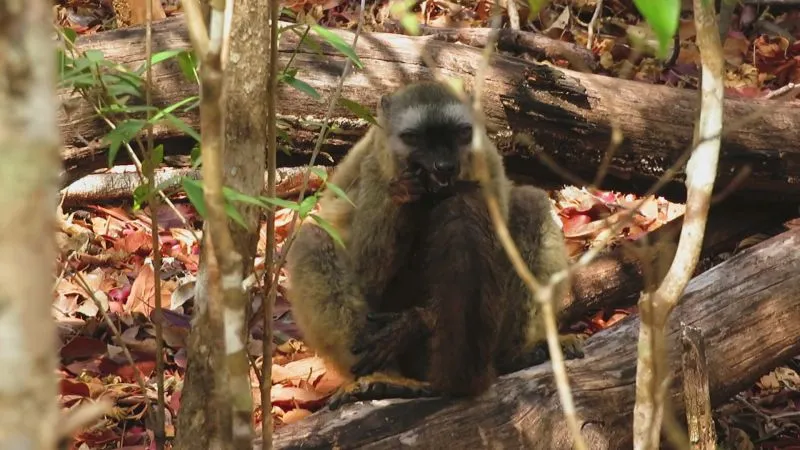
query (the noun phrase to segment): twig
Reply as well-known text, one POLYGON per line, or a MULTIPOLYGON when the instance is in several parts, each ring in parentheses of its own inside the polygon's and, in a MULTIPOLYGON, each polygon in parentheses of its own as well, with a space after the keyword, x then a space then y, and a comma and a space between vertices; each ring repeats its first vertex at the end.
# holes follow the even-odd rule
MULTIPOLYGON (((201 95, 200 113, 203 148, 203 161, 202 170, 207 217, 206 224, 209 232, 206 237, 209 259, 215 259, 219 267, 218 271, 209 270, 208 286, 211 293, 208 300, 210 310, 220 294, 223 303, 224 365, 216 370, 215 379, 218 384, 220 406, 229 408, 221 425, 223 441, 232 443, 233 448, 242 449, 251 447, 252 431, 252 399, 249 366, 245 342, 245 319, 246 299, 242 285, 242 257, 236 250, 227 222, 223 192, 223 176, 222 155, 224 148, 222 106, 223 93, 222 48, 223 43, 225 0, 212 1, 207 53, 200 55, 201 95)), ((186 24, 195 30, 190 35, 198 35, 202 19, 196 15, 186 24)))
POLYGON ((520 19, 518 6, 515 0, 505 0, 507 4, 507 10, 509 21, 510 28, 513 30, 520 30, 520 19))
MULTIPOLYGON (((277 289, 273 284, 278 280, 269 276, 274 270, 275 230, 275 208, 267 208, 265 264, 265 283, 266 295, 264 300, 262 352, 261 396, 262 414, 262 449, 267 450, 272 450, 272 432, 273 426, 271 410, 272 342, 272 318, 277 289)), ((277 141, 277 133, 276 129, 277 115, 276 109, 278 78, 278 22, 280 10, 280 0, 271 0, 269 10, 270 30, 269 49, 270 47, 268 89, 269 95, 267 103, 268 115, 268 154, 267 169, 268 173, 267 190, 267 197, 275 198, 277 141)))
POLYGON ((153 132, 153 126, 151 122, 152 88, 152 0, 146 0, 146 36, 145 40, 146 68, 146 79, 145 94, 147 123, 146 127, 147 137, 147 148, 146 157, 149 161, 146 176, 148 183, 148 192, 151 223, 151 233, 153 257, 155 304, 155 318, 154 322, 156 337, 156 373, 157 395, 156 422, 153 429, 156 448, 160 450, 164 448, 166 436, 165 429, 164 368, 163 353, 163 335, 161 293, 161 259, 158 220, 159 195, 154 195, 156 189, 153 132))
POLYGON ((696 145, 693 153, 687 164, 687 195, 686 210, 677 250, 672 265, 658 288, 653 292, 645 292, 639 300, 642 321, 639 332, 639 353, 637 365, 636 392, 636 403, 634 409, 634 449, 658 448, 665 399, 659 397, 655 390, 667 371, 665 327, 671 312, 677 304, 684 289, 688 283, 699 259, 718 164, 723 113, 724 77, 724 62, 713 3, 702 0, 694 0, 694 8, 697 43, 701 53, 702 71, 701 94, 701 107, 694 140, 696 145))
POLYGON ((491 186, 486 151, 489 146, 481 104, 485 74, 488 69, 490 57, 494 47, 493 43, 497 38, 500 18, 498 14, 493 21, 494 33, 490 34, 491 45, 485 46, 482 60, 476 75, 473 97, 473 107, 476 125, 473 134, 473 146, 477 155, 473 162, 476 174, 483 187, 483 191, 495 230, 501 243, 509 257, 516 272, 540 304, 545 325, 549 352, 555 380, 564 415, 574 441, 574 446, 579 450, 586 450, 588 447, 581 433, 564 363, 564 358, 559 339, 556 317, 553 309, 554 285, 552 279, 543 287, 535 278, 523 260, 510 234, 499 206, 499 203, 491 186))
MULTIPOLYGON (((798 84, 792 83, 788 83, 788 84, 768 93, 764 98, 769 99, 781 96, 789 92, 793 91, 800 86, 798 84)), ((791 95, 787 97, 792 97, 791 95)))
POLYGON ((603 0, 597 0, 596 6, 592 17, 588 25, 587 49, 591 50, 593 46, 594 32, 596 26, 598 21, 601 16, 603 7, 603 0))
MULTIPOLYGON (((344 81, 348 75, 351 68, 351 60, 347 59, 335 91, 331 97, 329 103, 328 108, 322 120, 322 126, 308 165, 309 169, 305 171, 302 187, 297 203, 301 203, 305 197, 308 187, 311 172, 310 168, 314 166, 316 159, 320 152, 330 120, 341 93, 343 87, 344 81)), ((280 259, 274 266, 273 273, 273 279, 270 283, 266 278, 264 284, 270 286, 275 289, 277 286, 280 270, 284 267, 288 253, 296 238, 297 221, 299 218, 299 212, 295 211, 292 218, 291 233, 282 248, 280 259)), ((365 4, 365 0, 361 0, 359 20, 357 28, 354 34, 352 47, 355 49, 360 35, 362 31, 362 26, 364 22, 365 4)), ((269 272, 265 272, 264 277, 270 276, 269 272)))

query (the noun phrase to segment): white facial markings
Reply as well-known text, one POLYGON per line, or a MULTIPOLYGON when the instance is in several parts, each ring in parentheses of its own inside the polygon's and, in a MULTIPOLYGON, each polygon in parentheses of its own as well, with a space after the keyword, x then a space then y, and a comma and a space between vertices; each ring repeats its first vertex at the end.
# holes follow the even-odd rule
POLYGON ((467 107, 460 103, 450 103, 443 105, 422 105, 411 107, 400 112, 394 121, 396 125, 396 130, 412 130, 429 121, 433 118, 438 122, 458 124, 471 124, 471 114, 467 107))

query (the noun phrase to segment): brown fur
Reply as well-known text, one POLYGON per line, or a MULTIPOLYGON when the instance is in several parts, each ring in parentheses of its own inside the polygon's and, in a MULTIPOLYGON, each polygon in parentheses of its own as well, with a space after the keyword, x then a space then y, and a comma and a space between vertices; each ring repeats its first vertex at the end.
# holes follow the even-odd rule
MULTIPOLYGON (((346 245, 341 248, 311 220, 302 225, 288 258, 290 282, 288 297, 293 306, 293 313, 306 341, 346 377, 352 371, 367 375, 378 372, 391 373, 370 378, 382 387, 372 390, 364 377, 345 387, 335 401, 380 397, 376 392, 400 396, 424 395, 431 392, 455 395, 476 395, 487 389, 496 375, 541 359, 538 349, 544 337, 538 306, 515 274, 495 234, 482 194, 471 171, 473 153, 464 152, 456 190, 446 197, 403 198, 400 202, 395 194, 409 163, 389 150, 392 121, 378 113, 379 127, 372 127, 339 166, 330 181, 344 190, 356 206, 327 192, 322 197, 321 217, 337 228, 346 245), (392 313, 376 320, 367 320, 368 313, 392 313), (419 380, 404 384, 403 377, 419 380)), ((512 187, 506 177, 499 153, 493 147, 487 155, 493 188, 509 228, 527 263, 542 281, 567 265, 562 233, 551 218, 549 201, 543 191, 528 187, 512 187)), ((415 102, 452 101, 440 85, 428 84, 394 94, 391 105, 413 107, 415 102)), ((567 293, 563 285, 558 295, 567 293)))

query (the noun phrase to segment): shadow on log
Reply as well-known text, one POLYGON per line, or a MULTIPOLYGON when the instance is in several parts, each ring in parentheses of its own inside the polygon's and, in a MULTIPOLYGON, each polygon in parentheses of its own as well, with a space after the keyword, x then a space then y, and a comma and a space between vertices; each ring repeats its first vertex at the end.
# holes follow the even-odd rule
MULTIPOLYGON (((617 119, 625 140, 610 164, 611 187, 643 192, 690 144, 698 97, 696 92, 550 67, 497 55, 486 78, 485 110, 492 135, 507 159, 509 172, 541 176, 544 172, 535 153, 542 152, 580 176, 591 178, 599 165, 611 136, 611 118, 617 119), (534 137, 535 149, 516 144, 515 136, 523 134, 534 137)), ((730 130, 723 138, 718 192, 743 168, 748 166, 752 171, 736 193, 762 201, 800 200, 800 126, 800 110, 795 102, 727 98, 724 122, 730 124, 754 112, 764 112, 745 127, 730 130)), ((372 109, 380 95, 395 89, 409 80, 431 77, 419 56, 423 48, 430 52, 444 75, 463 77, 469 86, 478 67, 482 50, 426 37, 414 37, 383 33, 366 33, 356 49, 366 68, 353 73, 344 84, 343 96, 372 109)), ((94 154, 94 166, 104 163, 106 157, 95 155, 101 145, 89 145, 108 131, 87 105, 63 91, 62 98, 67 106, 59 118, 66 147, 64 157, 68 171, 84 167, 94 154)), ((313 149, 317 126, 327 106, 286 85, 279 91, 279 111, 288 125, 292 151, 301 156, 313 149)), ((144 60, 144 31, 136 27, 82 37, 76 42, 80 49, 100 49, 110 59, 138 67, 144 60)), ((303 47, 293 61, 299 78, 307 82, 326 98, 333 91, 345 60, 336 50, 324 45, 322 57, 303 47)), ((197 86, 187 83, 174 60, 154 66, 155 104, 165 106, 197 93, 197 86)), ((366 125, 342 107, 332 117, 339 130, 333 132, 323 150, 338 159, 366 130, 366 125)), ((154 51, 190 48, 181 16, 154 24, 154 51)), ((280 49, 284 65, 298 44, 299 37, 290 32, 282 35, 280 49)), ((681 200, 685 190, 679 182, 664 191, 673 199, 681 200)), ((155 131, 160 138, 176 136, 180 131, 160 126, 155 131)), ((353 39, 351 31, 333 30, 349 42, 353 39)), ((197 127, 197 117, 191 114, 182 116, 191 125, 197 127)), ((304 163, 304 156, 288 164, 304 163)))
MULTIPOLYGON (((392 400, 349 405, 335 412, 321 411, 303 420, 276 430, 273 447, 280 449, 367 448, 492 448, 571 449, 569 432, 564 422, 549 363, 502 377, 484 396, 470 400, 392 400)), ((692 280, 670 320, 669 355, 673 378, 670 394, 677 415, 682 413, 680 321, 703 331, 708 349, 709 380, 712 403, 719 404, 755 381, 759 376, 800 352, 800 251, 800 229, 781 234, 747 250, 692 280)), ((585 359, 568 361, 566 365, 582 430, 592 449, 617 449, 630 447, 634 390, 638 317, 631 316, 616 326, 593 336, 587 341, 585 359)))

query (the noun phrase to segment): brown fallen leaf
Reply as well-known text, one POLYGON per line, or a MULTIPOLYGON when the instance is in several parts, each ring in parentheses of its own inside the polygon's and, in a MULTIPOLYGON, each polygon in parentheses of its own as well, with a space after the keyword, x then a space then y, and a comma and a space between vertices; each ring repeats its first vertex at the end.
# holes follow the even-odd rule
POLYGON ((306 409, 300 408, 295 408, 284 413, 280 420, 285 424, 288 424, 296 422, 305 418, 312 414, 312 412, 306 409))
MULTIPOLYGON (((125 311, 130 312, 140 312, 148 316, 154 308, 155 302, 154 274, 153 267, 149 264, 143 264, 137 277, 134 281, 131 287, 131 291, 125 306, 125 311)), ((162 284, 161 297, 161 304, 164 309, 170 308, 171 292, 162 284)))

